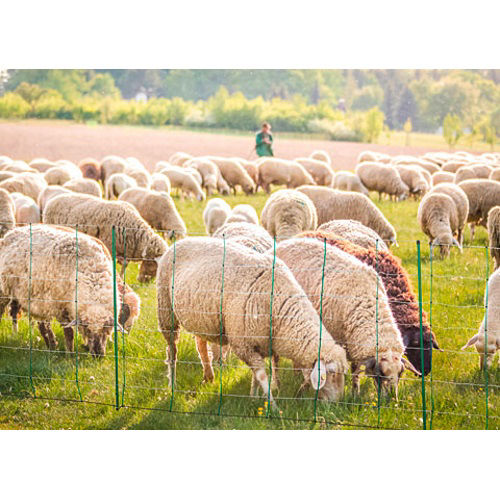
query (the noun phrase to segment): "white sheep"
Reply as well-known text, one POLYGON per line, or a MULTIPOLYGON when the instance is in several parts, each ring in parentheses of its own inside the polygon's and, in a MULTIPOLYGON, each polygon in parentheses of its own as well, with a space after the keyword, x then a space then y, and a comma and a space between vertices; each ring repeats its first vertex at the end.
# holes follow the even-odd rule
POLYGON ((106 181, 104 188, 105 198, 109 200, 120 197, 119 196, 126 190, 131 188, 138 187, 135 179, 124 173, 114 173, 109 176, 106 181))
POLYGON ((258 161, 259 177, 259 186, 269 194, 271 191, 271 185, 286 185, 287 188, 293 188, 305 185, 315 185, 316 183, 309 173, 298 163, 293 161, 267 157, 258 161))
POLYGON ((326 151, 322 150, 315 150, 308 156, 311 158, 322 161, 331 166, 331 158, 329 154, 326 151))
POLYGON ((71 194, 70 190, 62 186, 56 185, 49 185, 41 192, 38 198, 37 203, 42 214, 48 202, 53 198, 59 195, 66 194, 71 194))
POLYGON ((0 189, 0 238, 2 238, 9 230, 14 228, 16 224, 15 213, 16 208, 13 200, 9 192, 4 189, 0 189))
POLYGON ((273 240, 265 229, 252 223, 244 222, 227 222, 214 232, 212 236, 218 238, 229 240, 243 245, 259 253, 264 253, 273 247, 273 240))
POLYGON ((102 192, 99 184, 96 180, 89 178, 82 178, 80 179, 73 179, 63 184, 63 187, 71 191, 79 193, 91 195, 102 199, 102 192))
POLYGON ((330 166, 326 162, 316 159, 299 157, 294 160, 302 166, 312 177, 317 185, 330 186, 332 185, 334 174, 330 166))
POLYGON ((196 179, 195 176, 182 167, 172 166, 164 168, 159 172, 169 178, 172 189, 180 189, 181 199, 183 199, 186 193, 190 198, 193 194, 198 201, 203 201, 205 198, 205 193, 202 191, 201 186, 196 179))
POLYGON ((163 174, 157 172, 152 174, 151 179, 151 184, 150 189, 154 191, 163 192, 170 195, 171 187, 169 178, 163 174))
POLYGON ((396 168, 392 166, 374 162, 364 162, 357 165, 355 172, 359 177, 364 186, 370 191, 375 191, 379 193, 379 200, 382 194, 387 194, 392 197, 394 197, 399 201, 406 199, 409 194, 409 187, 405 184, 396 168))
POLYGON ((345 191, 358 192, 367 196, 369 195, 369 193, 365 186, 362 183, 358 175, 353 172, 345 171, 339 171, 335 173, 333 184, 333 188, 345 191))
POLYGON ((15 205, 15 217, 17 225, 25 225, 31 223, 33 224, 41 222, 41 216, 39 207, 37 203, 31 198, 20 193, 15 192, 11 193, 11 197, 15 205))
POLYGON ((233 222, 247 222, 253 224, 258 225, 259 221, 257 213, 254 207, 248 204, 237 204, 232 210, 229 216, 226 220, 226 224, 233 222))
POLYGON ((214 198, 209 200, 203 212, 203 219, 207 234, 211 235, 224 224, 231 213, 231 207, 222 198, 214 198))

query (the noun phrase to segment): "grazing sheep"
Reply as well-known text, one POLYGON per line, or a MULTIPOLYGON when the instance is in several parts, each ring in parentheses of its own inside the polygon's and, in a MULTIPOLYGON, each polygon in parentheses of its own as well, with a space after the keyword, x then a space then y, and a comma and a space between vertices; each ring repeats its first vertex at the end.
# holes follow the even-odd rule
POLYGON ((354 392, 359 392, 359 378, 361 367, 365 366, 366 373, 375 376, 373 380, 384 392, 394 388, 397 397, 397 389, 399 378, 406 367, 419 374, 410 363, 402 358, 404 347, 402 338, 391 311, 384 286, 373 269, 352 256, 334 247, 309 238, 296 238, 279 243, 276 248, 276 254, 290 269, 317 311, 323 311, 323 323, 336 342, 345 347, 348 360, 352 362, 353 386, 354 392), (324 293, 320 293, 324 284, 324 293))
POLYGON ((54 317, 67 329, 77 323, 83 327, 82 332, 91 353, 95 355, 104 355, 106 351, 106 342, 113 329, 113 272, 111 263, 98 243, 82 234, 78 238, 78 304, 74 299, 75 293, 76 239, 74 233, 43 225, 12 229, 0 243, 0 318, 9 303, 14 301, 25 313, 29 308, 32 317, 44 322, 50 322, 54 317), (31 272, 31 280, 25 279, 31 272))
POLYGON ((333 182, 334 173, 328 164, 323 161, 311 158, 304 158, 296 158, 294 161, 300 164, 312 177, 317 185, 331 186, 333 182))
POLYGON ((3 167, 8 165, 12 163, 14 161, 9 157, 4 155, 0 155, 0 169, 4 168, 3 167))
POLYGON ((110 155, 103 158, 100 163, 101 171, 101 181, 104 187, 107 180, 112 174, 117 173, 124 173, 127 166, 127 162, 122 158, 114 155, 110 155))
POLYGON ((285 184, 287 188, 295 188, 304 185, 315 185, 316 183, 308 172, 297 162, 287 160, 272 158, 264 158, 258 162, 259 176, 259 186, 263 188, 268 194, 271 192, 271 185, 281 185, 285 184))
POLYGON ((395 197, 399 201, 406 199, 409 194, 409 187, 405 184, 396 168, 392 166, 373 162, 365 162, 357 165, 355 172, 359 177, 364 186, 370 191, 375 191, 379 193, 379 200, 382 194, 388 194, 391 198, 395 197))
POLYGON ((163 174, 157 172, 152 174, 151 179, 151 184, 150 189, 154 191, 162 192, 170 195, 171 187, 169 178, 163 174))
POLYGON ((327 165, 331 166, 331 160, 330 156, 326 151, 322 150, 314 150, 309 156, 310 158, 322 161, 326 163, 327 165))
POLYGON ((373 162, 386 163, 390 163, 392 158, 387 154, 370 151, 364 151, 359 154, 357 161, 358 164, 365 162, 373 162))
POLYGON ((11 193, 11 197, 15 205, 15 217, 17 225, 25 225, 31 223, 33 224, 41 222, 41 217, 40 210, 36 202, 31 198, 20 193, 15 192, 11 193))
POLYGON ((101 166, 98 161, 92 158, 86 158, 88 159, 81 160, 78 165, 83 177, 88 179, 92 179, 96 181, 101 180, 101 166))
POLYGON ((241 164, 255 184, 257 187, 258 181, 258 168, 256 164, 252 161, 240 158, 230 158, 237 161, 241 164))
POLYGON ((17 174, 22 173, 38 173, 37 169, 32 168, 25 162, 20 160, 16 160, 6 165, 4 165, 3 170, 6 171, 12 172, 17 174))
POLYGON ((365 196, 359 193, 349 193, 325 187, 317 187, 305 186, 297 189, 301 192, 307 195, 313 202, 316 208, 318 217, 318 224, 323 224, 335 219, 349 219, 356 220, 375 231, 385 241, 390 244, 396 244, 396 233, 394 228, 372 201, 365 196))
POLYGON ((420 161, 418 163, 419 166, 430 174, 432 175, 435 173, 440 171, 440 168, 436 165, 430 162, 420 161))
POLYGON ((315 207, 312 201, 304 194, 298 191, 285 189, 274 192, 267 200, 261 215, 261 225, 268 231, 270 235, 278 240, 290 238, 303 231, 316 229, 317 225, 317 215, 315 207))
POLYGON ((432 175, 432 185, 433 187, 441 183, 454 183, 455 181, 455 174, 451 172, 445 171, 440 171, 432 175))
POLYGON ((147 223, 153 228, 166 234, 169 239, 175 238, 178 239, 185 237, 187 233, 186 225, 179 214, 171 197, 166 193, 150 191, 144 188, 137 187, 125 190, 119 197, 119 201, 124 201, 132 204, 147 223))
POLYGON ((128 189, 133 188, 138 186, 136 180, 124 173, 116 173, 110 175, 107 179, 104 188, 105 198, 109 200, 119 197, 122 193, 128 189))
POLYGON ((492 257, 495 261, 495 270, 500 267, 500 206, 496 206, 491 208, 488 214, 488 220, 487 225, 489 240, 490 252, 492 257))
POLYGON ((233 241, 248 247, 257 252, 264 253, 273 247, 273 240, 265 229, 252 223, 244 222, 233 222, 231 223, 226 223, 214 232, 212 236, 216 238, 220 238, 233 241))
POLYGON ((500 302, 500 269, 497 269, 490 277, 487 284, 487 291, 484 296, 484 303, 487 308, 487 310, 479 328, 478 333, 473 336, 462 349, 463 350, 474 345, 480 357, 480 369, 491 368, 496 351, 500 349, 500 309, 498 305, 500 302))
POLYGON ((8 179, 15 177, 17 174, 16 174, 12 172, 4 171, 0 171, 0 182, 5 180, 8 179))
POLYGON ((462 246, 463 242, 463 232, 466 225, 469 212, 469 201, 464 191, 460 187, 453 183, 442 183, 432 188, 431 193, 441 193, 450 196, 454 202, 457 210, 458 220, 457 239, 462 246))
POLYGON ((424 196, 429 189, 429 185, 421 172, 419 168, 407 165, 396 165, 395 167, 399 174, 403 182, 408 186, 410 193, 415 196, 424 196))
POLYGON ((0 188, 0 238, 3 238, 6 233, 10 230, 14 228, 16 224, 15 213, 16 208, 15 204, 8 191, 0 188))
POLYGON ((155 232, 140 215, 136 208, 130 204, 123 201, 108 201, 82 194, 73 193, 69 195, 62 195, 53 199, 47 204, 43 216, 43 223, 74 227, 78 225, 79 230, 91 236, 98 237, 112 252, 112 228, 116 226, 116 253, 123 265, 121 271, 123 276, 128 261, 137 261, 152 260, 161 256, 166 250, 167 246, 164 240, 159 236, 155 232))
POLYGON ((203 180, 203 179, 199 171, 193 168, 188 167, 184 167, 183 170, 188 173, 189 173, 193 176, 200 186, 202 186, 203 180))
POLYGON ((223 199, 217 198, 209 200, 203 212, 203 220, 208 235, 213 235, 214 232, 224 225, 231 212, 231 207, 223 199))
POLYGON ((72 179, 72 176, 69 170, 64 167, 60 166, 56 166, 51 168, 44 173, 43 176, 48 185, 54 185, 61 186, 72 179))
MULTIPOLYGON (((475 179, 463 181, 457 185, 465 192, 469 202, 469 211, 467 221, 470 225, 471 238, 471 242, 473 241, 475 229, 475 225, 481 225, 487 228, 487 222, 488 212, 495 206, 500 205, 500 182, 484 179, 475 179)), ((1 188, 2 183, 0 183, 1 188)))
POLYGON ((17 192, 25 195, 31 198, 36 202, 42 190, 48 185, 42 176, 38 174, 28 173, 23 173, 11 178, 0 182, 0 187, 11 193, 17 192))
POLYGON ((432 355, 430 351, 433 347, 439 349, 436 339, 430 328, 425 312, 423 311, 422 323, 423 343, 422 350, 420 344, 420 328, 419 303, 412 287, 410 277, 399 259, 386 250, 371 248, 367 249, 327 231, 318 231, 302 234, 298 237, 314 238, 333 246, 355 257, 375 270, 382 280, 387 294, 389 305, 397 325, 401 333, 405 349, 405 354, 416 370, 421 371, 421 352, 423 352, 424 366, 424 375, 428 374, 431 370, 432 355))
POLYGON ((174 258, 172 246, 160 261, 157 282, 159 328, 167 340, 167 357, 170 368, 169 381, 174 384, 178 342, 180 326, 196 336, 197 347, 204 369, 205 380, 213 380, 214 376, 207 348, 207 341, 226 345, 253 370, 251 396, 255 396, 260 386, 267 398, 273 401, 266 372, 265 358, 270 354, 291 359, 297 369, 303 370, 315 390, 319 386, 321 399, 336 400, 343 396, 344 377, 347 367, 344 349, 335 343, 326 329, 321 327, 318 315, 287 267, 281 260, 254 252, 230 241, 224 242, 217 238, 186 238, 176 245, 174 258), (272 342, 269 333, 270 304, 269 295, 273 278, 272 326, 272 342), (223 257, 225 264, 223 301, 221 297, 223 257), (221 335, 221 323, 224 327, 221 335), (320 349, 320 331, 322 332, 320 349))
POLYGON ((207 159, 215 163, 219 169, 220 172, 230 188, 233 189, 234 194, 236 194, 236 187, 239 185, 246 194, 252 194, 256 191, 256 186, 254 182, 248 174, 244 167, 237 161, 233 159, 213 156, 208 156, 207 159))
POLYGON ((490 173, 489 180, 497 181, 500 181, 500 168, 496 168, 490 173))
POLYGON ((49 185, 41 192, 39 197, 37 201, 39 209, 42 214, 48 202, 53 198, 60 195, 65 194, 71 194, 71 191, 62 186, 56 185, 49 185))
POLYGON ((419 167, 418 169, 420 173, 424 178, 426 181, 429 188, 432 186, 432 176, 430 173, 430 172, 423 168, 419 167))
POLYGON ((482 178, 484 179, 488 179, 493 170, 491 167, 483 165, 479 165, 475 166, 468 166, 460 167, 457 171, 455 175, 455 183, 459 184, 460 182, 471 179, 478 179, 482 178))
POLYGON ((185 165, 195 169, 199 172, 202 177, 202 187, 206 189, 207 196, 211 196, 218 188, 218 179, 220 176, 220 172, 216 164, 210 160, 202 158, 197 158, 189 161, 185 165))
POLYGON ((187 153, 181 152, 177 152, 170 156, 170 157, 168 161, 171 165, 184 166, 182 165, 194 157, 193 156, 187 153))
POLYGON ((348 220, 335 220, 325 223, 318 227, 318 231, 335 234, 336 237, 342 238, 366 249, 377 249, 380 251, 388 251, 388 248, 386 244, 376 232, 358 221, 346 219, 348 220))
POLYGON ((257 225, 259 224, 259 221, 257 213, 254 207, 250 205, 246 204, 239 204, 234 207, 231 212, 225 223, 227 224, 233 222, 246 222, 257 225))
POLYGON ((44 173, 51 168, 56 166, 56 163, 48 160, 44 158, 34 158, 29 164, 30 167, 36 170, 41 173, 44 173))
POLYGON ((362 183, 357 174, 347 171, 339 171, 335 173, 333 183, 333 187, 340 190, 354 192, 358 192, 363 194, 369 197, 369 193, 365 186, 362 183))
POLYGON ((186 193, 189 196, 194 195, 198 201, 202 201, 206 198, 205 194, 202 190, 200 185, 193 175, 181 167, 172 166, 162 169, 160 173, 168 177, 171 184, 171 189, 180 189, 181 199, 183 199, 186 193))
POLYGON ((102 192, 99 184, 96 180, 89 178, 83 178, 81 179, 73 179, 65 183, 65 184, 62 186, 71 191, 79 193, 86 194, 100 198, 102 198, 102 192))
POLYGON ((133 166, 127 165, 124 173, 135 180, 138 187, 149 189, 151 182, 151 175, 142 167, 133 166))
POLYGON ((441 168, 441 171, 455 174, 462 167, 466 166, 469 163, 465 160, 461 160, 451 159, 444 163, 441 168))
POLYGON ((417 217, 422 230, 429 238, 429 242, 432 244, 431 251, 433 246, 439 246, 441 257, 448 257, 451 246, 457 246, 462 253, 462 247, 455 237, 458 233, 458 215, 455 203, 449 195, 437 192, 429 192, 422 200, 419 205, 417 217))

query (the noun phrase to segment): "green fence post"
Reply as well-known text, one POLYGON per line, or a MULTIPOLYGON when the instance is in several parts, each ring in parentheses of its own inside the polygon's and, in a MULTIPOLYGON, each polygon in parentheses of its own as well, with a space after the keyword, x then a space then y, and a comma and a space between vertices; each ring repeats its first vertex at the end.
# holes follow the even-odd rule
POLYGON ((220 306, 220 312, 219 310, 220 318, 220 329, 219 356, 219 396, 218 415, 221 416, 222 402, 222 368, 223 370, 222 361, 222 356, 223 358, 222 349, 223 321, 223 313, 222 309, 223 305, 224 285, 225 264, 226 254, 226 241, 225 234, 223 234, 223 248, 222 271, 221 287, 220 306))
POLYGON ((485 299, 485 327, 484 358, 484 362, 483 369, 484 367, 485 387, 485 429, 488 430, 489 426, 489 377, 487 360, 488 352, 488 304, 489 296, 488 292, 489 270, 489 263, 488 248, 486 245, 485 249, 486 263, 486 276, 485 299))
POLYGON ((29 232, 29 271, 28 294, 28 311, 29 333, 29 344, 30 348, 29 355, 29 375, 30 385, 33 393, 33 397, 36 398, 36 392, 33 380, 33 355, 32 351, 33 339, 31 312, 31 306, 32 284, 32 225, 30 222, 29 227, 30 231, 29 232))
POLYGON ((79 319, 78 312, 78 260, 79 256, 78 237, 78 224, 76 224, 75 229, 75 247, 76 251, 75 260, 76 264, 75 283, 75 336, 74 344, 75 352, 75 381, 80 400, 83 401, 82 395, 79 383, 79 374, 78 333, 78 327, 79 329, 78 320, 79 319))
POLYGON ((379 262, 378 237, 376 240, 376 307, 376 364, 377 368, 376 372, 377 382, 377 426, 380 427, 381 411, 380 405, 381 393, 380 375, 379 364, 379 273, 379 262))
POLYGON ((269 353, 270 365, 268 385, 268 396, 266 416, 269 417, 271 409, 271 395, 272 373, 272 353, 273 355, 272 348, 273 318, 272 313, 274 294, 275 266, 276 260, 276 237, 274 237, 273 242, 273 252, 272 275, 271 287, 270 304, 270 330, 269 353))
MULTIPOLYGON (((175 320, 174 311, 174 291, 175 273, 176 251, 176 246, 175 231, 173 234, 173 248, 172 271, 171 298, 171 327, 169 345, 170 346, 172 345, 174 337, 174 318, 175 320)), ((172 411, 173 407, 174 397, 175 375, 175 371, 171 364, 172 360, 169 359, 171 366, 170 370, 171 394, 170 398, 169 411, 172 411)), ((170 359, 173 354, 172 353, 170 348, 170 359)))
MULTIPOLYGON (((126 331, 122 330, 122 384, 121 405, 122 408, 124 405, 124 397, 126 386, 126 353, 125 332, 126 331)), ((124 227, 122 232, 124 244, 124 258, 123 267, 124 265, 123 288, 121 306, 121 310, 123 310, 124 306, 125 287, 126 281, 126 271, 127 261, 126 256, 127 252, 126 241, 126 227, 124 227)))
POLYGON ((119 376, 118 359, 118 332, 117 309, 117 286, 116 263, 116 229, 114 225, 112 227, 112 249, 113 271, 113 300, 114 344, 115 377, 115 406, 117 411, 120 407, 119 390, 119 384, 118 380, 119 376))
POLYGON ((435 409, 434 400, 433 375, 433 368, 432 364, 433 360, 433 352, 432 339, 433 327, 432 323, 433 291, 433 249, 432 242, 429 243, 430 249, 430 294, 429 317, 429 322, 431 335, 430 358, 431 367, 430 376, 430 384, 431 406, 429 425, 431 431, 433 427, 434 407, 435 409))
POLYGON ((322 343, 322 330, 323 322, 322 324, 323 314, 323 306, 324 284, 324 279, 326 259, 326 238, 324 238, 324 251, 322 267, 321 291, 320 294, 320 321, 319 334, 318 357, 318 385, 315 392, 314 409, 314 420, 316 423, 317 417, 317 403, 319 395, 319 388, 321 381, 320 358, 322 343))
POLYGON ((417 255, 418 277, 419 310, 420 334, 420 345, 422 381, 422 386, 421 390, 422 396, 422 409, 423 425, 423 429, 426 430, 427 426, 427 420, 426 401, 425 388, 424 365, 424 356, 423 335, 422 312, 422 291, 421 268, 421 261, 420 242, 421 241, 417 240, 417 255))

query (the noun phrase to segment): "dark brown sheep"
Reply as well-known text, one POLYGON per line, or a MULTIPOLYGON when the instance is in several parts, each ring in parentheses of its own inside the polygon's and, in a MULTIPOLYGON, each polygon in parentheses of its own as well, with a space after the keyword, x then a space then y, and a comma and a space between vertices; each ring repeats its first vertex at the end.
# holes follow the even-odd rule
POLYGON ((98 182, 101 180, 101 166, 97 160, 90 158, 80 161, 79 165, 78 165, 82 173, 83 177, 95 180, 98 182))
MULTIPOLYGON (((384 285, 392 312, 402 336, 405 347, 405 353, 408 359, 417 370, 421 371, 420 332, 419 309, 418 300, 413 291, 408 273, 403 267, 400 260, 389 252, 364 248, 349 241, 338 237, 333 233, 318 231, 301 233, 298 237, 316 238, 340 249, 375 269, 378 273, 384 285)), ((431 372, 431 344, 435 349, 439 349, 435 336, 431 331, 425 312, 423 312, 422 323, 423 328, 424 376, 431 372)))

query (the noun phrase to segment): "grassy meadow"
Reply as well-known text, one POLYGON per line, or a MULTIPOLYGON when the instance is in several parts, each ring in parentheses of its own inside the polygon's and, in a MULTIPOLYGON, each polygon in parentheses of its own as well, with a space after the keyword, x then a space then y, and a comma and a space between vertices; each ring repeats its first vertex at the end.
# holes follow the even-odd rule
MULTIPOLYGON (((231 353, 220 375, 219 367, 215 366, 216 382, 202 384, 202 370, 192 336, 183 332, 181 336, 176 390, 172 400, 167 384, 164 337, 157 331, 155 283, 141 284, 136 281, 137 265, 132 263, 127 269, 126 280, 142 298, 141 315, 129 335, 118 339, 118 385, 120 410, 115 409, 115 368, 114 345, 109 342, 106 358, 96 360, 83 351, 77 355, 64 353, 64 338, 59 326, 54 324, 61 352, 48 352, 35 325, 31 335, 32 349, 31 354, 32 378, 30 382, 30 333, 26 316, 21 319, 18 337, 12 336, 10 318, 3 317, 0 328, 0 428, 19 429, 265 429, 381 428, 422 429, 422 381, 407 371, 400 383, 399 401, 382 398, 378 406, 377 393, 371 380, 363 377, 360 397, 351 396, 351 383, 348 375, 345 399, 337 403, 318 402, 315 410, 314 391, 307 390, 301 399, 294 399, 302 378, 292 373, 290 361, 281 360, 281 388, 278 397, 278 408, 268 419, 264 398, 249 398, 251 374, 249 369, 231 353)), ((410 274, 417 292, 417 261, 416 240, 422 240, 422 275, 424 308, 431 317, 433 327, 443 352, 434 351, 433 372, 425 379, 427 426, 436 429, 484 429, 486 425, 485 375, 480 371, 476 349, 460 350, 469 338, 476 333, 484 311, 482 303, 487 270, 487 233, 481 228, 477 231, 473 247, 464 249, 463 255, 454 248, 449 259, 432 261, 432 311, 430 311, 431 287, 431 265, 427 240, 419 229, 416 217, 418 201, 398 202, 380 201, 373 199, 396 228, 400 247, 392 248, 410 274)), ((203 234, 202 213, 205 203, 175 200, 191 234, 203 234)), ((489 371, 489 429, 499 429, 500 421, 498 386, 500 382, 500 371, 495 367, 489 371)), ((263 192, 251 197, 240 195, 226 197, 229 204, 251 203, 260 214, 266 199, 263 192)), ((493 261, 489 259, 489 271, 493 271, 493 261)), ((471 244, 467 230, 465 244, 471 244)))

